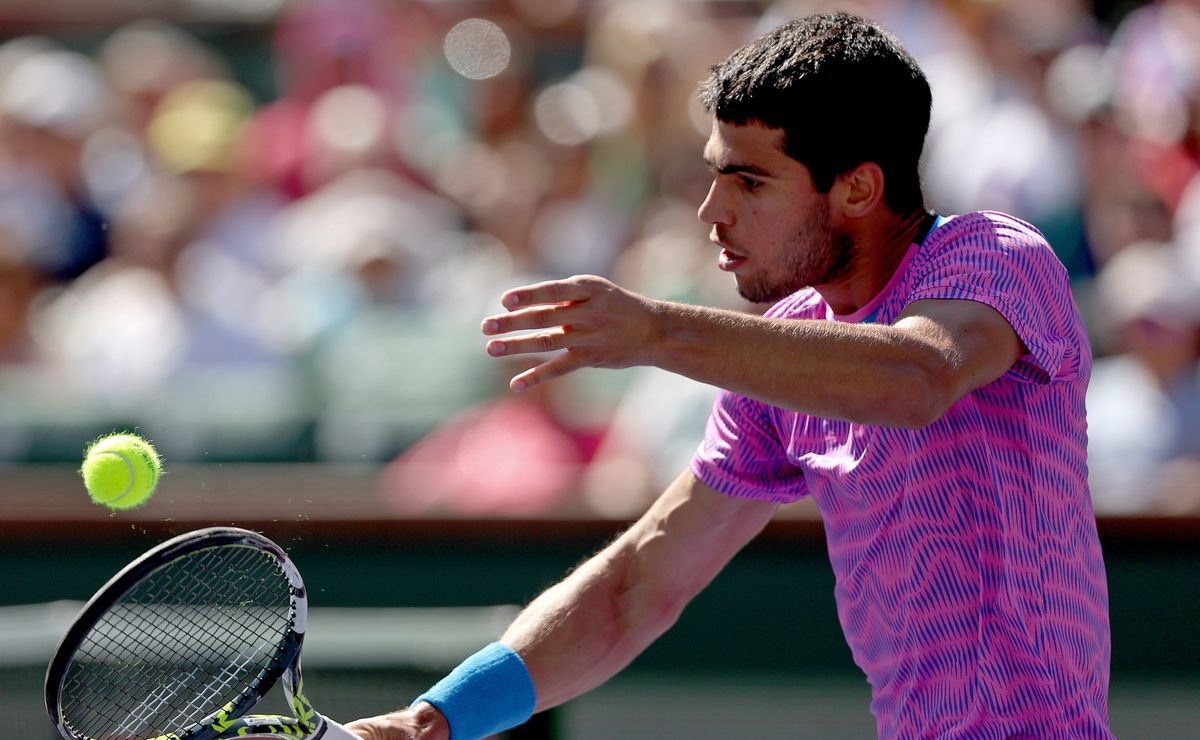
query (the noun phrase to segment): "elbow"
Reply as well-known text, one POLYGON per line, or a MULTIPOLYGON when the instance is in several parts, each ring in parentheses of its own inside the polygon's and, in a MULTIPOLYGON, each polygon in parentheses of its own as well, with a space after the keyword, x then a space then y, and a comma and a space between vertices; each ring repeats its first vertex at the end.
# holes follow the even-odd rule
POLYGON ((926 360, 912 367, 906 378, 895 385, 897 403, 894 425, 903 428, 917 430, 925 428, 939 420, 960 397, 956 366, 952 359, 940 353, 932 353, 926 360))
POLYGON ((643 585, 623 595, 622 603, 618 609, 617 632, 624 636, 636 636, 637 643, 648 644, 672 627, 682 613, 686 600, 675 598, 672 594, 655 589, 648 588, 643 585))
POLYGON ((944 414, 945 408, 933 402, 923 403, 918 400, 907 404, 908 408, 895 419, 894 426, 905 429, 914 430, 924 429, 938 420, 944 414))
POLYGON ((623 567, 620 586, 613 595, 612 609, 618 634, 630 636, 641 635, 640 641, 649 642, 672 626, 678 619, 689 601, 689 594, 675 584, 669 584, 656 577, 654 570, 641 561, 640 553, 632 552, 623 567))

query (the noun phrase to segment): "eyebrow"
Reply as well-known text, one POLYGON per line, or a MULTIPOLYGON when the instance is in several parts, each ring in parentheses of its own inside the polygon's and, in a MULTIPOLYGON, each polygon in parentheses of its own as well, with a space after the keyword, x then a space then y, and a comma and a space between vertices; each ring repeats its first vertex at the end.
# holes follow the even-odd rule
POLYGON ((719 165, 705 157, 705 163, 710 171, 724 175, 735 174, 747 174, 764 177, 773 177, 770 172, 760 167, 750 164, 742 164, 732 163, 719 165))

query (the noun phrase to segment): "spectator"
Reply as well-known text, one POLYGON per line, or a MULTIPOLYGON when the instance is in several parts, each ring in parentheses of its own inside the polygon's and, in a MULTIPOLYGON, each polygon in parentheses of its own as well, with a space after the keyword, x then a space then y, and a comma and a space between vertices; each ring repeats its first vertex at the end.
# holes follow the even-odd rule
POLYGON ((1200 289, 1186 275, 1171 244, 1143 243, 1126 248, 1107 264, 1099 277, 1099 307, 1106 313, 1109 348, 1115 352, 1096 362, 1088 392, 1090 481, 1097 511, 1119 514, 1190 506, 1178 496, 1200 487, 1200 479, 1194 476, 1200 457, 1200 289), (1190 485, 1181 485, 1187 475, 1190 485))
POLYGON ((29 256, 47 276, 56 281, 70 281, 104 258, 108 250, 105 217, 96 207, 84 181, 81 160, 86 141, 111 115, 109 91, 96 64, 84 55, 36 42, 27 42, 14 55, 0 82, 0 123, 3 127, 1 148, 7 160, 3 177, 7 203, 37 201, 30 229, 36 230, 29 256))

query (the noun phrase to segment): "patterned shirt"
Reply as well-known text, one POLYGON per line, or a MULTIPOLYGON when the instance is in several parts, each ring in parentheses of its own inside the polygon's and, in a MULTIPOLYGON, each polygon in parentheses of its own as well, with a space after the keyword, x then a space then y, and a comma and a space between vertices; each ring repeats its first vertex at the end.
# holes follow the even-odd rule
POLYGON ((1110 738, 1107 704, 1110 649, 1106 578, 1087 481, 1085 395, 1092 359, 1085 328, 1072 298, 1065 269, 1033 226, 999 212, 979 212, 939 221, 921 245, 914 244, 879 297, 852 316, 837 317, 814 289, 801 290, 773 307, 766 315, 780 318, 893 322, 909 303, 924 299, 963 299, 987 304, 1005 317, 1028 350, 1001 378, 962 397, 937 421, 921 429, 890 428, 815 417, 775 407, 726 391, 717 399, 691 470, 704 482, 727 495, 786 503, 811 495, 820 509, 836 584, 838 614, 854 659, 869 679, 880 737, 889 738, 1110 738))

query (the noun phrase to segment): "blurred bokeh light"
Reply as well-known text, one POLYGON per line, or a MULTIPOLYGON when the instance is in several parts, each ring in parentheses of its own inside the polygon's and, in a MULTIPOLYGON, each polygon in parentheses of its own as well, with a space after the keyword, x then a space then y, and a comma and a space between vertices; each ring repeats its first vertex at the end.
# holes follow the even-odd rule
POLYGON ((395 511, 462 513, 486 500, 495 512, 586 512, 619 517, 636 512, 682 465, 698 440, 713 389, 645 370, 581 374, 536 397, 512 399, 504 387, 510 368, 485 357, 477 325, 505 289, 530 280, 594 271, 655 296, 747 309, 718 270, 695 210, 708 182, 700 154, 710 121, 694 96, 696 84, 729 51, 790 16, 840 7, 871 15, 893 30, 926 68, 936 97, 923 174, 930 207, 949 214, 987 207, 1008 210, 1042 228, 1064 261, 1093 336, 1097 360, 1092 392, 1096 506, 1101 513, 1184 513, 1200 511, 1200 376, 1200 7, 1188 0, 1137 2, 921 0, 652 0, 239 0, 8 0, 0 9, 0 462, 71 464, 92 434, 134 424, 176 462, 357 462, 377 470, 380 499, 395 511), (503 456, 512 432, 495 425, 497 407, 526 420, 559 455, 541 472, 553 485, 524 502, 508 488, 457 502, 452 480, 439 481, 443 495, 403 501, 407 479, 464 455, 503 456), (1104 472, 1111 458, 1136 476, 1104 472))

